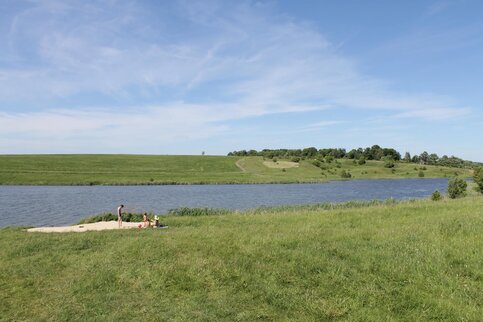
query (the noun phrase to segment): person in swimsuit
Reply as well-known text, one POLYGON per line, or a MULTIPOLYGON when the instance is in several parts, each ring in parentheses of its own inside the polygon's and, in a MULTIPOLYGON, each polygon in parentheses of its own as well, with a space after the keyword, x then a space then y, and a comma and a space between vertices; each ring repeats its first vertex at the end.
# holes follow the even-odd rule
POLYGON ((122 228, 122 211, 124 207, 125 206, 121 204, 117 209, 118 221, 119 228, 122 228))
POLYGON ((144 228, 148 228, 149 227, 149 223, 147 213, 145 213, 144 212, 143 217, 144 228))

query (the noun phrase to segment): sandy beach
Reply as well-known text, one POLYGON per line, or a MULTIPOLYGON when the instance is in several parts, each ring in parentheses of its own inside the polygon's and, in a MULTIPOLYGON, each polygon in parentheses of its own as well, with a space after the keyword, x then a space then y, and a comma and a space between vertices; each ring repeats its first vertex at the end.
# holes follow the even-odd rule
POLYGON ((139 224, 140 225, 144 224, 141 222, 123 222, 122 228, 118 227, 118 221, 110 221, 108 222, 101 222, 85 224, 69 226, 51 227, 40 227, 27 229, 28 232, 43 232, 47 233, 56 232, 78 232, 95 231, 108 230, 119 229, 124 229, 139 228, 139 224))

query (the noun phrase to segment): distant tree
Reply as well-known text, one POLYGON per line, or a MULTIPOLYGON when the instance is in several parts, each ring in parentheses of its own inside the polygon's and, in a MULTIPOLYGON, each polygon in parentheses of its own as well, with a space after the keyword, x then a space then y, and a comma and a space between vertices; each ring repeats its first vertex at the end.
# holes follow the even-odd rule
POLYGON ((453 199, 464 196, 466 193, 467 184, 466 181, 460 178, 457 177, 451 178, 448 183, 448 196, 452 199, 453 199))
POLYGON ((420 161, 419 157, 418 155, 414 155, 411 160, 411 162, 415 163, 419 163, 420 161))
POLYGON ((371 149, 369 148, 365 148, 363 152, 363 156, 364 156, 366 160, 373 160, 373 155, 372 157, 371 149))
POLYGON ((423 164, 427 164, 428 162, 429 156, 428 152, 424 151, 425 152, 421 153, 419 157, 421 163, 422 162, 423 164))
POLYGON ((401 158, 401 156, 399 152, 392 148, 385 148, 381 150, 384 152, 383 153, 383 157, 387 158, 388 157, 395 161, 399 161, 401 158))
POLYGON ((428 156, 428 164, 435 165, 438 163, 439 158, 437 154, 433 153, 428 156))
POLYGON ((302 155, 308 158, 312 158, 316 156, 318 152, 318 150, 314 147, 310 147, 302 150, 302 155))
POLYGON ((411 162, 411 156, 409 152, 406 152, 403 160, 406 162, 409 162, 407 163, 411 162))
POLYGON ((250 156, 257 156, 258 154, 259 153, 255 150, 252 149, 250 150, 246 153, 250 156))
POLYGON ((335 158, 342 158, 346 157, 346 150, 344 149, 331 149, 331 150, 329 154, 335 158))
POLYGON ((205 155, 205 151, 202 151, 201 154, 203 157, 205 155))
POLYGON ((359 158, 357 156, 357 150, 353 149, 351 150, 347 153, 347 157, 350 159, 355 159, 359 158))
POLYGON ((380 160, 384 155, 384 153, 380 146, 378 145, 373 145, 370 149, 370 154, 371 152, 372 159, 376 160, 380 160))

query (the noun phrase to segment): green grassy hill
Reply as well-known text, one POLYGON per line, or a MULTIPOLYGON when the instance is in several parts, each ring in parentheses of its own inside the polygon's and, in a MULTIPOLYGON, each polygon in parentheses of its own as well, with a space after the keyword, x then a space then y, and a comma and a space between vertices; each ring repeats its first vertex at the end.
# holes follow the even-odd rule
POLYGON ((425 166, 423 171, 421 166, 409 163, 397 163, 395 168, 385 168, 383 161, 369 161, 364 165, 357 165, 351 160, 342 159, 329 163, 322 163, 320 167, 315 167, 309 159, 296 164, 286 163, 282 160, 275 162, 258 157, 196 156, 123 155, 0 155, 0 184, 56 184, 60 185, 79 184, 85 185, 94 184, 157 184, 180 183, 263 183, 286 182, 317 182, 341 179, 341 170, 349 171, 354 179, 378 178, 417 178, 420 170, 424 172, 425 177, 471 176, 470 170, 435 166, 425 166))
POLYGON ((305 208, 269 209, 251 213, 198 217, 167 217, 162 220, 171 227, 166 230, 144 229, 80 233, 54 234, 28 233, 18 228, 0 229, 0 320, 17 321, 101 320, 106 321, 256 321, 288 321, 345 320, 360 321, 476 321, 481 319, 483 296, 483 254, 483 197, 468 197, 463 199, 435 202, 424 200, 366 207, 328 210, 305 208))

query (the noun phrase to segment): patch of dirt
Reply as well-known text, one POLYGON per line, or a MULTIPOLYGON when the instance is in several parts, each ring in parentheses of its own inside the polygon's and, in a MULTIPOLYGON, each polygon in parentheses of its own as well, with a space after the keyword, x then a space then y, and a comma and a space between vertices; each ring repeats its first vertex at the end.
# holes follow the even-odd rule
POLYGON ((235 163, 238 168, 242 170, 242 172, 246 172, 246 169, 241 165, 241 161, 242 162, 246 159, 241 159, 239 160, 235 163))

